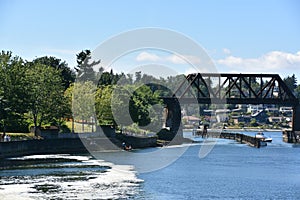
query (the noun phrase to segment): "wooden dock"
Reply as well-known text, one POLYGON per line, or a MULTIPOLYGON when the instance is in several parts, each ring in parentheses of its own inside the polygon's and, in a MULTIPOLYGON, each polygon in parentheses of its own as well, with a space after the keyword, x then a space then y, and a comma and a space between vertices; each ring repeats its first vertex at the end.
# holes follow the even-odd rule
POLYGON ((262 146, 266 146, 266 142, 265 142, 258 138, 251 136, 239 133, 225 132, 220 132, 222 133, 216 132, 209 132, 208 135, 210 137, 219 138, 235 140, 240 143, 243 144, 247 144, 250 146, 254 147, 259 148, 262 146))

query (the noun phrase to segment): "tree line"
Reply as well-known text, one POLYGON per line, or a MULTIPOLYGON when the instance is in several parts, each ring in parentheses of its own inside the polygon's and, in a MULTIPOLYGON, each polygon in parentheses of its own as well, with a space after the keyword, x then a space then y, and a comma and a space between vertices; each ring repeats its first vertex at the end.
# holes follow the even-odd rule
POLYGON ((12 52, 4 51, 0 52, 0 116, 1 124, 0 129, 4 132, 28 132, 29 127, 33 127, 36 134, 38 129, 44 125, 53 125, 61 127, 65 124, 66 120, 71 119, 79 121, 83 123, 89 121, 91 117, 97 120, 97 125, 129 125, 133 123, 143 126, 154 120, 159 121, 150 105, 162 104, 159 94, 146 85, 141 84, 143 80, 156 78, 136 72, 135 76, 130 74, 107 72, 102 67, 97 73, 93 71, 93 66, 100 63, 100 61, 93 61, 91 64, 87 62, 91 52, 88 49, 77 54, 77 65, 74 70, 68 67, 66 62, 54 57, 45 56, 29 61, 24 60, 20 57, 12 55, 12 52), (130 116, 133 120, 121 117, 126 113, 119 113, 125 109, 125 102, 127 102, 130 110, 130 116), (77 75, 77 81, 75 81, 77 75))
POLYGON ((40 127, 44 124, 57 124, 59 125, 63 123, 63 119, 71 115, 71 111, 65 97, 64 92, 75 80, 76 74, 68 66, 66 62, 54 57, 47 57, 47 56, 35 59, 32 61, 26 61, 17 56, 13 56, 12 52, 2 51, 0 54, 0 110, 1 128, 4 133, 7 131, 14 132, 28 132, 28 128, 31 124, 35 128, 40 127))
MULTIPOLYGON (((101 61, 90 61, 91 53, 88 49, 77 54, 77 66, 72 70, 64 60, 50 56, 46 56, 27 61, 18 56, 13 56, 11 51, 2 51, 0 54, 0 109, 1 131, 18 132, 28 132, 28 129, 31 125, 36 130, 46 124, 63 127, 66 120, 71 119, 79 121, 83 123, 93 118, 98 125, 128 126, 134 124, 148 129, 161 127, 161 114, 164 106, 160 97, 165 96, 171 96, 171 91, 175 90, 184 77, 181 75, 164 78, 159 78, 137 72, 134 74, 114 73, 113 70, 105 71, 101 66, 97 72, 94 71, 94 66, 99 65, 101 61), (144 84, 142 83, 156 83, 154 84, 144 84), (150 123, 153 127, 147 127, 150 123), (128 116, 129 113, 130 118, 123 116, 128 116)), ((300 85, 298 85, 295 75, 282 79, 300 100, 300 85)), ((187 108, 192 112, 196 110, 187 108)))

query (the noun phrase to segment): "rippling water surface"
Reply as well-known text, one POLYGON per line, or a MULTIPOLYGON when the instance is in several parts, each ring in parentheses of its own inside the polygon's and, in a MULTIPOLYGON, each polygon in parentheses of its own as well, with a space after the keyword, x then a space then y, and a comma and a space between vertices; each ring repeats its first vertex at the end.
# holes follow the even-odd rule
MULTIPOLYGON (((236 143, 235 141, 220 139, 209 154, 201 160, 198 156, 199 149, 203 146, 197 145, 192 145, 178 160, 168 167, 158 171, 142 174, 139 177, 145 180, 144 189, 147 193, 148 199, 248 199, 300 199, 300 146, 289 144, 282 142, 282 137, 281 132, 268 132, 264 134, 273 138, 273 142, 268 144, 268 146, 259 149, 236 143)), ((248 132, 244 134, 252 135, 256 132, 248 132)))
POLYGON ((0 199, 74 199, 125 199, 136 195, 139 191, 142 180, 137 179, 136 175, 131 166, 120 166, 98 160, 94 160, 90 156, 54 155, 42 155, 38 156, 29 156, 8 160, 13 163, 18 163, 18 165, 9 167, 0 171, 0 199))
MULTIPOLYGON (((210 153, 205 158, 199 158, 199 150, 210 143, 199 143, 169 147, 164 147, 164 156, 155 157, 151 153, 144 163, 161 162, 165 158, 174 154, 177 150, 186 149, 182 156, 168 166, 151 172, 141 173, 138 168, 140 159, 136 159, 139 155, 161 150, 160 148, 137 150, 129 154, 122 152, 112 152, 104 154, 107 158, 112 157, 117 158, 115 163, 94 159, 88 155, 77 156, 65 155, 32 156, 16 158, 9 162, 19 164, 0 170, 0 199, 132 199, 262 199, 300 199, 300 146, 282 142, 281 132, 269 132, 265 134, 273 138, 273 142, 266 147, 258 149, 229 140, 219 139, 210 153), (117 161, 120 158, 125 158, 131 165, 126 165, 117 161)), ((251 136, 255 132, 246 132, 251 136)))

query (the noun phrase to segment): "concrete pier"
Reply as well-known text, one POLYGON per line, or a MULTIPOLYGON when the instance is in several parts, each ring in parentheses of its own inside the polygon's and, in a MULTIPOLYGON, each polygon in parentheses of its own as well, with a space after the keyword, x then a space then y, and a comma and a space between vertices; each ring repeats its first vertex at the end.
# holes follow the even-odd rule
POLYGON ((208 132, 209 136, 217 138, 221 138, 235 140, 240 143, 243 144, 247 144, 250 146, 257 147, 255 148, 260 148, 261 146, 265 146, 266 143, 260 139, 255 137, 239 133, 224 132, 218 133, 220 132, 208 132))
POLYGON ((300 131, 285 130, 284 132, 283 130, 283 141, 289 143, 300 143, 300 131))

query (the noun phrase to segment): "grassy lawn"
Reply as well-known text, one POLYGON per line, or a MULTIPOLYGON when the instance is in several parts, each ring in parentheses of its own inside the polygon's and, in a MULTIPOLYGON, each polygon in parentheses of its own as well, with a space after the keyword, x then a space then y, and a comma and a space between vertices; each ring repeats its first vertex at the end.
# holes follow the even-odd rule
MULTIPOLYGON (((82 124, 80 123, 75 122, 74 125, 74 131, 75 133, 92 132, 92 125, 86 124, 84 124, 84 131, 82 131, 82 124)), ((72 123, 73 122, 69 121, 67 122, 66 123, 67 127, 71 130, 72 130, 72 123)), ((94 124, 94 130, 95 132, 96 127, 94 124)))

